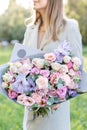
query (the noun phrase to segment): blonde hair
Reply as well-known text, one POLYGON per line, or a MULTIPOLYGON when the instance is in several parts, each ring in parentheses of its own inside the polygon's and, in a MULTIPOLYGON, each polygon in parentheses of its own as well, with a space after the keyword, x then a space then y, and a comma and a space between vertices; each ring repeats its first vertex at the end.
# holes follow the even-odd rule
MULTIPOLYGON (((48 0, 46 10, 46 24, 49 28, 49 36, 46 36, 49 38, 47 38, 49 42, 52 38, 53 41, 55 41, 59 39, 58 36, 59 33, 64 30, 66 23, 66 18, 64 17, 65 15, 64 16, 63 5, 63 0, 48 0)), ((40 18, 41 21, 41 25, 42 23, 42 18, 39 12, 37 11, 35 11, 36 15, 34 22, 35 25, 37 23, 40 18)))

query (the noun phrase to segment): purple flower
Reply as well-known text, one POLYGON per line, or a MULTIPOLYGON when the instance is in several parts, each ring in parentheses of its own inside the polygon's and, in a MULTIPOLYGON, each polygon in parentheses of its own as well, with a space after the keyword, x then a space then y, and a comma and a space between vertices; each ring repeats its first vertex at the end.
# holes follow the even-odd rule
POLYGON ((62 63, 63 58, 65 55, 69 55, 71 50, 71 48, 68 42, 64 41, 65 42, 61 43, 55 51, 56 52, 54 52, 56 56, 56 60, 60 63, 62 63))
POLYGON ((48 77, 50 75, 50 71, 48 70, 40 70, 40 74, 46 77, 48 77))
POLYGON ((77 96, 77 92, 72 90, 70 90, 69 89, 68 94, 70 97, 74 97, 77 96))
POLYGON ((12 84, 13 90, 17 92, 18 93, 23 93, 28 90, 28 83, 26 79, 26 76, 24 74, 20 74, 16 77, 16 81, 12 84))
POLYGON ((30 78, 26 81, 28 81, 28 88, 29 92, 37 90, 36 89, 36 85, 34 81, 30 78))
POLYGON ((64 99, 66 97, 67 93, 67 87, 66 86, 62 87, 62 88, 57 90, 57 93, 59 97, 60 98, 64 99))

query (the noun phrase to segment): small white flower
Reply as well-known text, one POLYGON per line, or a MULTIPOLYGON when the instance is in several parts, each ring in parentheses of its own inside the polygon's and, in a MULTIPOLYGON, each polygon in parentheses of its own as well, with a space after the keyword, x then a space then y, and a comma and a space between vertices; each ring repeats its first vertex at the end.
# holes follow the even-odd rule
POLYGON ((69 63, 71 59, 71 57, 69 56, 64 56, 63 60, 65 63, 69 63))
POLYGON ((81 65, 81 61, 80 58, 76 57, 75 57, 71 59, 73 60, 72 61, 75 65, 80 66, 81 65))
POLYGON ((59 71, 60 67, 61 69, 61 64, 57 63, 58 62, 53 62, 52 64, 51 62, 51 66, 53 70, 58 71, 59 71))
POLYGON ((11 82, 13 78, 9 73, 5 73, 5 75, 3 75, 3 80, 7 83, 11 82))
POLYGON ((3 89, 8 88, 8 84, 4 82, 2 82, 2 88, 5 88, 3 89))

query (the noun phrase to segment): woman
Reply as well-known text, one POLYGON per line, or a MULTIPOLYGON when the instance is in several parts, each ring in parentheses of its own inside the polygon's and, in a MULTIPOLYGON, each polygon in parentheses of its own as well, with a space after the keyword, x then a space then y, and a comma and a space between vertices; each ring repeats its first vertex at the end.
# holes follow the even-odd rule
MULTIPOLYGON (((44 52, 48 52, 52 51, 56 48, 57 48, 59 44, 61 44, 64 40, 68 40, 70 43, 72 47, 73 53, 77 56, 81 58, 82 58, 82 49, 81 36, 79 31, 78 24, 76 20, 68 19, 67 20, 64 16, 63 9, 63 0, 34 0, 34 9, 36 12, 36 18, 33 25, 32 26, 28 26, 26 31, 23 44, 27 45, 32 48, 37 48, 44 51, 44 52)), ((59 106, 52 107, 53 110, 53 114, 49 113, 49 116, 46 116, 43 118, 40 116, 34 119, 33 120, 33 116, 32 111, 29 111, 26 107, 25 110, 23 126, 23 129, 26 130, 70 130, 70 110, 69 101, 62 104, 58 107, 59 106), (55 111, 54 111, 57 107, 58 109, 55 111)))

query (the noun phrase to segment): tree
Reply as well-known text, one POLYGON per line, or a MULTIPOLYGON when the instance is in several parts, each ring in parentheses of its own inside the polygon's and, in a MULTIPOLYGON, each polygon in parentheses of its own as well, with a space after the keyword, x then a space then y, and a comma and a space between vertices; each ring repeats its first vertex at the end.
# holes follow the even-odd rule
POLYGON ((25 30, 25 28, 24 21, 27 16, 28 18, 30 14, 29 14, 28 10, 25 9, 19 5, 16 4, 16 0, 10 0, 10 3, 8 8, 2 16, 0 16, 0 39, 1 41, 4 37, 5 38, 10 41, 10 40, 15 39, 19 39, 17 40, 22 41, 23 39, 24 34, 25 30))
POLYGON ((87 0, 68 0, 67 10, 67 14, 70 18, 74 18, 78 20, 80 27, 81 32, 83 39, 83 44, 86 45, 87 45, 87 0))

